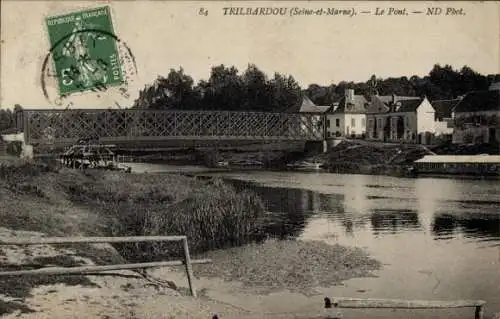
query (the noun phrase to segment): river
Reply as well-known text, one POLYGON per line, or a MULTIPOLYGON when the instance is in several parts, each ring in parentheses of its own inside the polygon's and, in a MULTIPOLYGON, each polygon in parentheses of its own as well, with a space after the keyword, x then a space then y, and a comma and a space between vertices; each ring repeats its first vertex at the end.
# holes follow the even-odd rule
MULTIPOLYGON (((413 179, 382 176, 296 172, 242 171, 203 172, 203 168, 183 167, 184 171, 189 171, 236 180, 239 187, 251 187, 262 197, 270 211, 274 212, 275 220, 270 231, 279 236, 291 236, 304 240, 321 240, 326 242, 366 248, 372 255, 384 263, 384 268, 377 272, 377 278, 350 279, 341 295, 350 297, 371 298, 430 299, 481 299, 487 301, 486 314, 500 312, 500 189, 498 181, 424 178, 413 179)), ((177 167, 157 165, 135 164, 137 170, 144 169, 153 172, 178 171, 177 167)))

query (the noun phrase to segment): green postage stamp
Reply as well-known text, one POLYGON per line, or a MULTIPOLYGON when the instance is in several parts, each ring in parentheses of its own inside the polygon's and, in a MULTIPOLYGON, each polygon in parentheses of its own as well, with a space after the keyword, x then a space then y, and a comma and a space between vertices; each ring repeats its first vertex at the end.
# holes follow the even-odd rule
POLYGON ((105 88, 124 84, 125 78, 121 65, 116 35, 115 35, 109 6, 106 6, 57 16, 46 17, 46 21, 51 49, 51 55, 54 66, 55 75, 57 79, 60 96, 67 96, 73 93, 105 88))

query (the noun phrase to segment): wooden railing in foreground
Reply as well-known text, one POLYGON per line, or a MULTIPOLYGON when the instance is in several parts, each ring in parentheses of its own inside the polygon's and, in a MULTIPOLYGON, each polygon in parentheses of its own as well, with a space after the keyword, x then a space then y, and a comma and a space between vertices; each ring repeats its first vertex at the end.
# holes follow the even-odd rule
POLYGON ((439 309, 460 308, 475 307, 475 319, 483 319, 484 306, 486 302, 482 300, 468 300, 448 301, 426 300, 408 300, 386 299, 368 299, 346 298, 337 298, 333 301, 327 297, 324 300, 325 304, 325 308, 353 308, 357 309, 362 308, 372 308, 411 309, 439 309))
POLYGON ((191 260, 190 257, 187 236, 136 236, 134 237, 51 237, 31 239, 22 239, 0 240, 0 245, 15 245, 74 244, 82 243, 86 244, 107 243, 142 242, 175 241, 182 241, 184 252, 184 260, 136 263, 124 264, 102 265, 95 265, 72 267, 50 267, 46 268, 25 270, 0 272, 0 277, 7 276, 36 275, 78 274, 87 274, 98 273, 103 271, 133 269, 141 269, 157 267, 174 266, 185 265, 186 272, 189 286, 192 296, 196 297, 196 292, 193 281, 192 264, 200 264, 211 263, 210 259, 191 260))

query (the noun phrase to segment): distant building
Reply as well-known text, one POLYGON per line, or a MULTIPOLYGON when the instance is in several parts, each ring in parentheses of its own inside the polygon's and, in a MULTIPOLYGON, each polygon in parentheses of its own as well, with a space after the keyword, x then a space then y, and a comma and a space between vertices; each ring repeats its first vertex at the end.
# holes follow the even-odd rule
POLYGON ((435 117, 434 130, 435 136, 445 141, 449 141, 452 139, 453 129, 453 121, 452 114, 453 108, 457 105, 461 98, 456 98, 458 99, 438 100, 432 101, 431 104, 435 111, 435 117))
POLYGON ((500 136, 499 118, 500 114, 500 84, 494 83, 489 90, 469 92, 454 108, 452 114, 454 127, 452 143, 466 144, 473 143, 483 143, 500 142, 500 136))
POLYGON ((303 100, 301 106, 299 110, 300 113, 307 113, 310 115, 312 114, 313 116, 309 124, 309 117, 303 117, 301 127, 303 131, 307 131, 310 129, 307 127, 311 127, 318 132, 322 132, 323 127, 323 120, 324 114, 331 106, 318 106, 313 103, 308 97, 304 95, 303 100), (311 124, 311 126, 308 125, 311 124))
POLYGON ((431 142, 431 136, 435 131, 435 110, 427 98, 423 98, 407 96, 383 96, 373 95, 367 111, 367 139, 374 140, 392 142, 420 143, 427 144, 431 142))
POLYGON ((366 110, 369 104, 367 99, 362 95, 355 95, 354 90, 352 89, 346 89, 344 96, 338 103, 333 105, 327 113, 327 124, 326 122, 327 137, 357 137, 364 136, 366 132, 366 110))

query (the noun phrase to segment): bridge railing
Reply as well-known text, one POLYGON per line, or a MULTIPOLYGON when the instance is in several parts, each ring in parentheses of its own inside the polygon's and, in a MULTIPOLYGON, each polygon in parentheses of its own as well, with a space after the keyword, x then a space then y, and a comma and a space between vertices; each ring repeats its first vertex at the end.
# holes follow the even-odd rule
POLYGON ((26 143, 68 142, 90 136, 97 136, 103 139, 116 140, 152 140, 188 138, 195 139, 220 139, 232 140, 236 139, 253 140, 321 140, 324 136, 324 127, 321 123, 322 116, 314 113, 279 113, 257 112, 203 111, 144 110, 140 109, 113 110, 99 109, 57 110, 30 110, 22 110, 22 120, 17 121, 24 131, 26 143))
POLYGON ((186 236, 134 236, 132 237, 52 237, 32 239, 20 239, 0 240, 0 245, 52 245, 75 244, 115 243, 136 242, 147 242, 170 241, 182 242, 184 253, 184 260, 120 264, 104 265, 93 265, 73 267, 52 267, 36 269, 0 272, 0 277, 11 276, 26 276, 47 275, 70 274, 93 274, 113 270, 140 269, 160 267, 185 265, 186 272, 190 291, 192 296, 196 297, 196 292, 193 279, 192 264, 203 264, 210 263, 211 259, 203 259, 191 260, 189 250, 188 242, 186 236))

